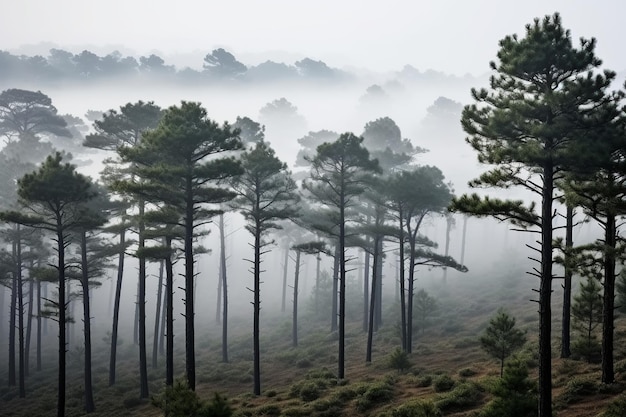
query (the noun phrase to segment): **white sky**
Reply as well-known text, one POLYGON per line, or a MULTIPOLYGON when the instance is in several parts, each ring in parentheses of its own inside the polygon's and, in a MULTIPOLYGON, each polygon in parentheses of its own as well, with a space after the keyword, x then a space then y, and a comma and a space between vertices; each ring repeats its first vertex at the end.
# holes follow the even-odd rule
POLYGON ((102 55, 117 48, 125 54, 142 55, 156 51, 168 62, 200 67, 203 55, 218 47, 224 47, 246 64, 256 64, 269 58, 289 63, 306 56, 324 61, 334 67, 359 67, 377 71, 398 70, 408 63, 421 70, 432 69, 458 74, 486 72, 498 49, 498 41, 507 34, 524 34, 524 26, 535 18, 559 11, 576 44, 579 37, 596 37, 598 41, 597 53, 607 68, 618 71, 626 69, 626 58, 622 43, 626 36, 626 26, 623 22, 626 3, 620 0, 604 0, 593 3, 580 0, 533 0, 517 1, 495 0, 296 0, 27 0, 4 0, 0 10, 0 49, 16 51, 22 46, 49 42, 74 52, 87 48, 102 55))

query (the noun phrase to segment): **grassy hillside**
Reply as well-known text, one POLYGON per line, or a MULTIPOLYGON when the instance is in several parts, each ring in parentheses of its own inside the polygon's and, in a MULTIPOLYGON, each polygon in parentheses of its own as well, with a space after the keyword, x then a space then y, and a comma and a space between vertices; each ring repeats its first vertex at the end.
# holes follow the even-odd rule
MULTIPOLYGON (((481 350, 478 338, 497 309, 504 306, 517 320, 518 327, 527 330, 528 342, 517 355, 528 364, 531 379, 536 378, 536 332, 538 316, 535 303, 531 302, 534 279, 525 276, 522 269, 496 264, 487 273, 489 280, 477 274, 451 275, 445 286, 439 279, 420 279, 417 288, 426 285, 427 292, 437 299, 438 307, 425 328, 417 328, 414 352, 409 356, 410 368, 402 370, 394 369, 389 358, 400 344, 397 305, 392 293, 386 297, 383 324, 374 337, 373 363, 365 364, 366 335, 362 331, 358 293, 349 298, 351 314, 346 336, 346 380, 335 379, 337 354, 336 334, 329 332, 329 310, 324 306, 317 315, 312 310, 312 303, 304 302, 300 325, 300 342, 297 348, 291 347, 291 314, 267 311, 262 318, 262 396, 252 396, 252 344, 250 318, 232 318, 230 346, 230 363, 221 363, 221 329, 216 323, 198 320, 197 393, 202 400, 210 401, 215 392, 225 395, 236 416, 412 416, 407 407, 419 400, 432 404, 446 416, 475 416, 493 397, 492 392, 499 379, 499 363, 481 350)), ((600 416, 612 403, 620 403, 626 411, 626 396, 621 393, 626 377, 626 322, 619 317, 616 332, 616 367, 618 383, 611 386, 601 386, 599 365, 573 359, 559 360, 560 286, 555 282, 553 360, 554 402, 558 417, 600 416)), ((137 354, 136 347, 130 342, 122 343, 117 385, 108 388, 108 351, 104 342, 100 342, 94 356, 96 416, 159 416, 163 413, 148 400, 139 400, 137 354)), ((56 399, 56 361, 52 358, 41 372, 32 372, 27 381, 28 398, 19 400, 16 388, 3 386, 0 390, 0 416, 34 416, 55 415, 56 399)), ((69 351, 67 416, 83 416, 80 348, 69 351)), ((165 374, 163 358, 159 358, 160 368, 149 369, 151 395, 158 396, 162 391, 165 374)), ((181 327, 176 336, 176 374, 183 379, 184 359, 183 331, 181 327)), ((440 270, 422 274, 440 277, 440 270)), ((183 319, 177 319, 177 325, 182 325, 183 319)), ((6 370, 1 377, 6 382, 6 370)))

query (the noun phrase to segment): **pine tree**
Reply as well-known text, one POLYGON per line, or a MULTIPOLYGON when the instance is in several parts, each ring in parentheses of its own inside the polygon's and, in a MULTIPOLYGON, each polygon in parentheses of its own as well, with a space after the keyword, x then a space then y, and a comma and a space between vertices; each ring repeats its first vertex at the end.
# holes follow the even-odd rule
POLYGON ((234 179, 231 183, 237 196, 233 203, 236 208, 240 210, 247 222, 246 228, 252 235, 254 240, 253 245, 254 255, 251 261, 254 282, 253 289, 253 328, 254 362, 254 395, 260 395, 261 391, 260 368, 260 312, 261 259, 266 247, 272 243, 266 239, 267 232, 272 229, 280 228, 277 221, 294 217, 297 212, 297 205, 298 197, 295 192, 297 188, 295 183, 287 170, 287 166, 276 157, 272 148, 264 142, 260 140, 252 150, 244 152, 241 157, 242 174, 234 179))
POLYGON ((219 185, 218 181, 227 180, 240 172, 239 165, 232 157, 224 157, 230 152, 241 148, 238 132, 232 130, 228 124, 221 126, 207 117, 206 111, 199 103, 183 102, 180 107, 174 106, 167 109, 156 129, 144 133, 142 140, 138 146, 121 148, 119 152, 123 160, 134 165, 133 172, 139 181, 118 181, 116 186, 150 201, 159 201, 175 209, 181 217, 181 226, 184 230, 183 248, 185 263, 185 312, 186 374, 189 387, 195 391, 195 330, 194 283, 196 275, 194 271, 195 253, 193 244, 199 228, 216 215, 220 213, 220 209, 205 206, 224 203, 235 197, 233 192, 219 185))
POLYGON ((66 263, 65 258, 66 248, 71 239, 71 231, 81 220, 84 213, 78 206, 82 203, 90 200, 94 196, 90 181, 85 177, 75 171, 75 167, 67 163, 62 165, 62 156, 58 153, 54 156, 49 156, 36 172, 27 174, 18 181, 18 192, 20 203, 24 208, 22 212, 12 211, 1 213, 1 219, 47 230, 53 232, 57 246, 58 300, 54 302, 57 310, 57 320, 59 324, 59 343, 58 347, 59 361, 58 384, 58 399, 57 416, 63 416, 65 411, 65 396, 66 332, 66 263))
POLYGON ((480 342, 482 347, 487 353, 501 361, 500 377, 503 377, 504 365, 504 361, 516 350, 523 346, 526 341, 525 333, 515 327, 516 320, 505 311, 500 309, 494 317, 490 321, 488 326, 483 334, 480 338, 480 342))
POLYGON ((525 37, 510 35, 501 40, 498 61, 490 64, 496 74, 490 78, 490 89, 472 90, 473 99, 478 103, 464 107, 462 119, 463 128, 469 135, 468 141, 477 152, 479 162, 496 166, 469 184, 473 187, 493 187, 497 188, 520 187, 541 200, 538 214, 533 203, 527 206, 521 201, 510 201, 472 195, 464 195, 453 202, 453 209, 479 216, 490 216, 513 223, 517 227, 540 233, 539 247, 534 249, 540 254, 538 267, 530 273, 539 278, 539 417, 552 416, 551 325, 551 314, 553 231, 553 206, 556 182, 569 166, 573 154, 572 145, 579 136, 579 122, 584 114, 593 111, 614 77, 614 73, 594 74, 602 62, 594 55, 595 40, 581 39, 579 49, 573 47, 569 31, 562 27, 560 15, 556 14, 527 25, 525 37))
POLYGON ((597 358, 600 348, 597 342, 596 328, 603 322, 603 315, 602 288, 596 278, 589 277, 584 281, 580 281, 580 290, 578 294, 573 297, 572 314, 574 327, 578 334, 578 339, 574 345, 575 350, 589 362, 597 358))
POLYGON ((319 202, 329 207, 328 216, 332 224, 329 232, 333 233, 337 240, 337 253, 336 262, 338 274, 339 296, 338 311, 339 327, 338 378, 343 380, 345 373, 345 301, 347 261, 346 256, 346 225, 350 222, 349 209, 356 204, 356 197, 364 191, 367 183, 369 174, 380 172, 378 161, 370 159, 369 151, 362 145, 363 139, 351 133, 344 133, 334 143, 325 143, 317 147, 317 153, 310 160, 312 168, 309 181, 305 181, 303 185, 319 202))

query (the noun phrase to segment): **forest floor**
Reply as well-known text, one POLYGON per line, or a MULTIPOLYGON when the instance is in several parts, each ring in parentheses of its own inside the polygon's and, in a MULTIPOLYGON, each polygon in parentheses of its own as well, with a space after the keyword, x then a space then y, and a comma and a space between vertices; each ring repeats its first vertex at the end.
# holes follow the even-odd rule
MULTIPOLYGON (((391 417, 407 415, 395 412, 402 404, 422 400, 438 405, 444 416, 476 416, 492 399, 491 389, 499 378, 500 364, 480 348, 479 337, 493 314, 503 305, 517 320, 517 325, 527 331, 528 341, 518 354, 530 364, 530 378, 536 379, 537 349, 536 336, 538 320, 535 303, 528 301, 532 294, 526 278, 517 282, 506 278, 495 286, 475 285, 462 280, 449 280, 446 287, 440 286, 428 290, 437 298, 439 307, 422 331, 416 332, 409 368, 400 371, 389 365, 390 354, 401 344, 395 302, 389 298, 383 324, 374 336, 373 363, 365 364, 366 335, 363 331, 359 308, 350 308, 346 336, 346 379, 337 381, 337 335, 329 330, 329 320, 317 320, 329 313, 325 308, 317 316, 311 311, 302 311, 298 347, 291 347, 291 313, 266 313, 261 339, 261 396, 253 395, 252 340, 248 320, 232 318, 229 344, 229 363, 221 362, 221 328, 213 323, 210 332, 199 332, 197 339, 197 394, 204 401, 210 401, 216 392, 225 395, 236 416, 364 416, 391 417), (437 382, 451 381, 447 388, 437 382)), ((573 359, 560 359, 560 304, 556 295, 553 306, 553 405, 558 417, 599 417, 612 402, 626 403, 626 395, 622 393, 626 384, 626 318, 617 318, 615 337, 615 364, 617 383, 607 387, 600 384, 600 365, 573 359)), ((164 413, 149 400, 139 400, 137 350, 133 343, 126 342, 120 346, 117 385, 108 387, 108 354, 104 342, 94 353, 94 384, 96 411, 92 416, 160 416, 164 413)), ((0 416, 43 416, 56 414, 56 367, 54 363, 42 371, 32 372, 27 382, 27 399, 18 399, 15 387, 0 387, 0 416)), ((81 416, 83 400, 80 353, 79 349, 69 352, 66 416, 81 416)), ((164 388, 164 358, 159 356, 159 368, 149 367, 150 394, 157 397, 164 388)), ((175 362, 176 377, 184 378, 184 336, 181 328, 176 337, 175 362)))

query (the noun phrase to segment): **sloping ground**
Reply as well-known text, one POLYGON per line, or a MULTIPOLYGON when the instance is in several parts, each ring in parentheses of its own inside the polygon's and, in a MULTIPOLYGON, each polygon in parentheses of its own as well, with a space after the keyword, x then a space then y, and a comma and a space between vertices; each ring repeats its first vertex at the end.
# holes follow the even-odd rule
MULTIPOLYGON (((535 364, 537 316, 535 304, 530 302, 532 281, 505 276, 502 280, 487 284, 476 279, 448 280, 448 287, 436 286, 427 289, 439 301, 439 308, 425 329, 416 333, 410 369, 399 372, 389 365, 389 356, 400 344, 397 309, 393 298, 385 300, 384 322, 374 339, 373 363, 365 364, 365 337, 358 315, 350 317, 346 338, 346 381, 336 381, 337 342, 335 334, 328 332, 328 318, 302 312, 299 348, 292 348, 290 313, 266 313, 262 335, 262 396, 252 396, 252 344, 248 319, 233 318, 230 342, 230 363, 221 363, 220 328, 211 324, 210 333, 197 336, 197 392, 201 399, 209 401, 215 391, 226 395, 237 416, 392 416, 392 411, 404 404, 418 400, 432 402, 442 408, 446 416, 475 416, 491 399, 490 388, 499 377, 499 363, 485 354, 479 346, 478 337, 495 311, 504 305, 517 320, 518 326, 527 330, 529 341, 520 353, 531 365, 535 364)), ((600 386, 599 365, 579 361, 558 359, 560 305, 556 299, 553 307, 554 323, 553 360, 554 402, 558 417, 596 417, 619 397, 626 379, 626 322, 621 318, 617 320, 615 363, 619 383, 609 387, 600 386)), ((163 413, 147 400, 138 400, 137 352, 131 342, 121 346, 118 382, 114 387, 107 387, 107 352, 104 348, 94 354, 96 416, 159 416, 163 413)), ((42 372, 33 374, 27 383, 28 395, 26 399, 18 399, 14 388, 0 387, 0 416, 35 416, 56 415, 56 366, 53 358, 42 372)), ((80 360, 72 353, 68 374, 68 416, 82 416, 82 386, 80 360)), ((160 368, 149 370, 151 393, 157 394, 162 390, 164 378, 163 359, 160 368)), ((176 373, 182 379, 184 368, 184 348, 180 328, 176 341, 176 373)), ((536 379, 536 370, 531 367, 530 376, 536 379)))

